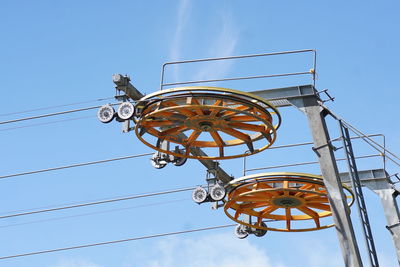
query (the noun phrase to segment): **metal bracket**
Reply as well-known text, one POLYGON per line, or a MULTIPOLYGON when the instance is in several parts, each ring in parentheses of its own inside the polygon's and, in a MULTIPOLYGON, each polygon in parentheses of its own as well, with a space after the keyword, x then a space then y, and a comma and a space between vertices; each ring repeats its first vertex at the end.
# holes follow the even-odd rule
POLYGON ((393 233, 391 229, 395 227, 400 226, 400 222, 397 223, 389 226, 386 226, 387 229, 393 234, 393 233))
POLYGON ((118 91, 123 91, 126 95, 129 98, 133 100, 137 100, 143 97, 143 94, 138 91, 130 82, 131 80, 129 76, 125 75, 118 74, 114 74, 112 77, 114 82, 116 86, 115 87, 118 95, 118 91))
POLYGON ((338 148, 333 145, 331 141, 328 141, 328 143, 320 146, 318 147, 312 147, 312 150, 316 153, 319 158, 320 156, 320 155, 318 151, 320 149, 324 147, 328 146, 334 151, 336 151, 340 149, 341 147, 338 148))
POLYGON ((206 178, 207 182, 213 180, 215 180, 215 182, 218 178, 218 172, 219 166, 219 162, 215 161, 212 161, 213 166, 214 164, 213 168, 207 170, 207 173, 206 178), (215 177, 211 177, 212 174, 215 177))
POLYGON ((128 98, 126 94, 119 94, 120 92, 121 91, 117 90, 116 89, 117 93, 114 97, 117 101, 122 102, 128 101, 127 100, 128 98))
POLYGON ((135 128, 131 128, 130 125, 130 120, 126 120, 122 122, 122 131, 123 133, 127 133, 135 128))
POLYGON ((324 90, 317 92, 318 97, 321 99, 320 94, 324 93, 328 98, 327 100, 321 100, 322 104, 323 103, 330 101, 334 102, 335 97, 333 97, 328 93, 328 89, 324 89, 324 90))

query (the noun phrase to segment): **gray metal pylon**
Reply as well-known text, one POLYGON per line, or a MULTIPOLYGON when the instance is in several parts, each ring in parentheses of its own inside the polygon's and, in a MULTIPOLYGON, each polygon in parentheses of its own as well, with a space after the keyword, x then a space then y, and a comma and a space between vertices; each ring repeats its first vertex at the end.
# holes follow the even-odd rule
POLYGON ((311 89, 314 93, 304 97, 293 98, 289 100, 291 104, 295 106, 305 113, 307 116, 314 143, 314 150, 317 155, 328 196, 332 211, 332 215, 335 225, 335 227, 344 260, 345 267, 359 267, 363 266, 350 215, 350 211, 344 194, 338 171, 333 149, 329 142, 330 139, 325 119, 326 114, 325 110, 321 106, 316 95, 316 90, 311 86, 307 87, 299 87, 300 93, 307 89, 311 89))
POLYGON ((372 233, 362 190, 362 186, 358 174, 358 172, 354 155, 348 128, 345 126, 341 120, 339 120, 340 127, 342 140, 349 172, 352 188, 354 192, 357 205, 358 209, 358 212, 362 226, 365 241, 368 252, 369 259, 371 266, 375 267, 379 267, 379 264, 376 251, 372 233))

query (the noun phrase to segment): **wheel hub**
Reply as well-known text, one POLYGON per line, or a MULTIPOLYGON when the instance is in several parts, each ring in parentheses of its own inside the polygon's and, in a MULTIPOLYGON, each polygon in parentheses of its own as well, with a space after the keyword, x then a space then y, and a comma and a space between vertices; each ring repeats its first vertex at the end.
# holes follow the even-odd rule
POLYGON ((213 124, 210 122, 200 122, 199 124, 199 128, 204 131, 211 131, 213 128, 213 124))
POLYGON ((196 116, 190 117, 185 120, 184 124, 189 128, 195 130, 207 132, 220 130, 224 126, 222 125, 226 125, 226 121, 218 117, 212 117, 204 115, 198 115, 196 116))
POLYGON ((272 200, 272 203, 277 206, 284 207, 297 207, 302 205, 303 204, 301 200, 297 198, 293 197, 279 197, 281 198, 276 198, 272 200))

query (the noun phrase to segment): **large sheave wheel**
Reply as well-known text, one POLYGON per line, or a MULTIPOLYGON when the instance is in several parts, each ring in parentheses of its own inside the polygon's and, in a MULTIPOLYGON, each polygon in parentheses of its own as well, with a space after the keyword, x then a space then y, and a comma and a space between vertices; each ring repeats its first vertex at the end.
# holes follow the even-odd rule
MULTIPOLYGON (((323 218, 331 216, 332 213, 328 198, 328 195, 321 176, 310 174, 281 172, 283 173, 265 173, 247 176, 231 181, 229 185, 231 189, 228 194, 224 209, 227 216, 240 224, 259 229, 275 231, 290 232, 297 232, 318 230, 328 228, 334 225, 330 222, 321 221, 323 218), (256 224, 250 224, 243 218, 250 216, 256 224), (263 220, 268 220, 268 226, 263 224, 263 220)), ((349 206, 353 204, 354 198, 353 193, 347 186, 343 185, 344 192, 349 206)))
POLYGON ((228 159, 246 156, 260 152, 271 146, 276 138, 276 130, 280 124, 280 115, 276 108, 264 99, 249 93, 222 88, 210 87, 186 87, 180 88, 163 90, 144 97, 139 102, 143 107, 139 116, 136 121, 135 131, 137 136, 144 144, 158 151, 179 157, 202 159, 228 159), (179 147, 174 150, 167 150, 160 145, 164 140, 179 147), (192 149, 203 149, 207 155, 191 155, 192 149))

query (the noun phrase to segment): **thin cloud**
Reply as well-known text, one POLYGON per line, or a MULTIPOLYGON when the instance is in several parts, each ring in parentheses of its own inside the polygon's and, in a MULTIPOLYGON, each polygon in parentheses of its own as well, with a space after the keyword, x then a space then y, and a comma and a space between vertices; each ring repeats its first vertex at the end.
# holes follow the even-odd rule
POLYGON ((170 238, 159 242, 155 248, 154 255, 157 255, 157 259, 151 259, 141 266, 152 267, 182 267, 186 266, 197 267, 270 267, 286 267, 279 263, 272 263, 266 253, 255 245, 251 244, 249 240, 240 240, 230 233, 218 234, 205 236, 195 239, 170 238))
MULTIPOLYGON (((219 35, 215 38, 215 42, 210 45, 210 49, 208 53, 211 57, 222 57, 231 56, 235 50, 239 40, 239 32, 235 26, 231 13, 226 10, 222 15, 222 26, 219 35)), ((221 61, 210 62, 208 68, 203 68, 199 73, 196 78, 196 80, 200 80, 214 78, 223 78, 228 73, 232 66, 233 62, 232 60, 225 60, 221 61)))
MULTIPOLYGON (((220 12, 222 12, 221 17, 220 30, 217 36, 207 36, 206 40, 213 40, 206 46, 209 47, 208 52, 200 54, 205 54, 210 57, 223 57, 232 55, 236 48, 239 40, 239 34, 238 27, 235 26, 231 12, 225 9, 220 12)), ((181 52, 183 48, 185 34, 188 20, 190 16, 191 6, 190 2, 187 0, 181 0, 178 7, 177 16, 177 22, 171 45, 170 54, 170 60, 175 61, 181 59, 181 52)), ((217 61, 206 64, 197 73, 193 78, 196 80, 200 80, 214 78, 221 78, 228 73, 234 61, 226 60, 223 61, 217 61)), ((173 79, 176 81, 180 81, 180 65, 173 65, 169 67, 172 72, 173 79)))
MULTIPOLYGON (((179 60, 180 56, 180 52, 182 44, 182 40, 184 32, 185 26, 187 23, 190 11, 190 4, 189 0, 181 0, 178 7, 177 18, 177 22, 175 30, 174 36, 171 47, 170 55, 170 59, 173 61, 179 60)), ((173 74, 176 81, 179 77, 179 73, 178 66, 172 66, 173 70, 173 74)))

